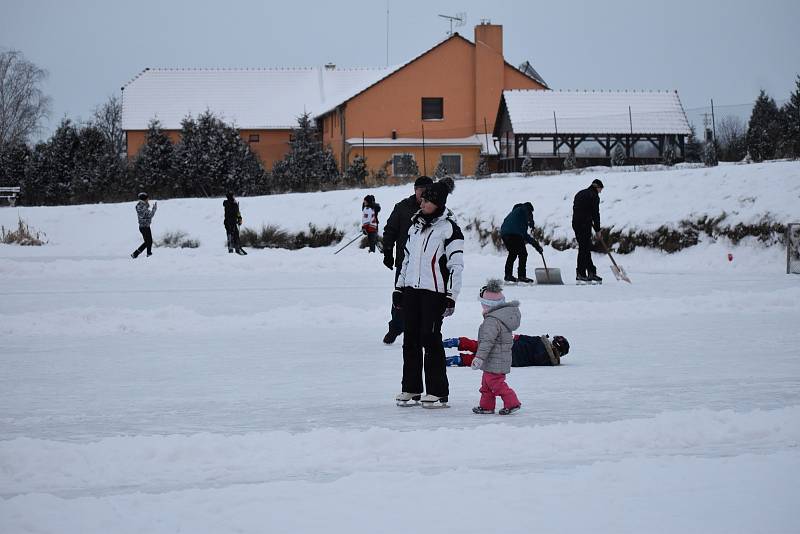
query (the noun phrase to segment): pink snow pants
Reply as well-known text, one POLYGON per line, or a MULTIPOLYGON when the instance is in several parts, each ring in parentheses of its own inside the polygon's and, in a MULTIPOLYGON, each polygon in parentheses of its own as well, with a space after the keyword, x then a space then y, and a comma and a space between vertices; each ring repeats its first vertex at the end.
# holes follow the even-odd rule
POLYGON ((497 396, 502 397, 504 408, 510 408, 518 406, 521 404, 516 394, 513 389, 509 387, 505 381, 505 374, 493 373, 483 371, 480 390, 481 396, 479 404, 481 408, 488 410, 494 410, 497 396))

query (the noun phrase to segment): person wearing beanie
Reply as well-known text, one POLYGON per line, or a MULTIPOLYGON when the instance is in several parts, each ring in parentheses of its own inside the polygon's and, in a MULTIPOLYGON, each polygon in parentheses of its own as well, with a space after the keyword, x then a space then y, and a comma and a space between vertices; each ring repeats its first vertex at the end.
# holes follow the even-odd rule
POLYGON ((375 200, 374 195, 366 195, 362 203, 362 216, 361 220, 362 228, 362 232, 368 237, 369 252, 374 254, 378 238, 378 229, 379 225, 378 218, 378 214, 380 210, 380 205, 375 200))
POLYGON ((461 288, 463 265, 463 234, 446 205, 447 197, 454 187, 452 179, 446 178, 435 183, 423 192, 420 210, 413 216, 404 248, 404 257, 393 295, 393 306, 402 310, 404 323, 402 392, 396 397, 397 405, 408 405, 410 401, 421 401, 424 408, 438 408, 447 406, 449 391, 441 329, 443 318, 453 314, 457 298, 461 288), (424 373, 424 390, 427 394, 423 396, 423 369, 424 373))
POLYGON ((509 282, 533 283, 533 280, 527 277, 526 268, 527 258, 526 243, 532 245, 541 255, 544 251, 538 242, 531 234, 534 228, 533 205, 529 202, 515 204, 513 209, 505 218, 501 226, 501 238, 508 251, 508 255, 505 266, 504 281, 509 282), (518 278, 513 277, 513 266, 517 257, 519 257, 518 278))
MULTIPOLYGON (((397 203, 394 207, 386 223, 383 233, 383 241, 384 265, 391 270, 395 268, 395 285, 399 276, 404 258, 404 248, 412 218, 419 209, 422 198, 422 193, 434 182, 429 176, 419 176, 414 183, 414 194, 397 203)), ((386 344, 392 344, 404 329, 403 324, 402 313, 392 305, 388 331, 382 340, 386 344)))
POLYGON ((578 192, 574 197, 572 225, 578 245, 578 252, 576 274, 576 282, 602 282, 602 278, 597 275, 596 268, 592 261, 591 254, 593 228, 596 236, 600 240, 601 232, 599 209, 599 195, 604 186, 601 180, 595 178, 589 187, 578 192))
POLYGON ((152 247, 153 243, 152 234, 150 227, 153 218, 157 210, 157 203, 155 201, 151 210, 149 206, 149 198, 147 192, 140 192, 138 195, 139 202, 135 205, 139 226, 139 230, 143 238, 143 242, 131 255, 132 258, 136 258, 146 249, 148 257, 152 255, 152 247))
POLYGON ((512 360, 513 331, 519 328, 521 320, 518 301, 507 302, 502 292, 502 282, 497 279, 490 279, 480 292, 479 297, 483 312, 483 321, 479 328, 477 350, 471 364, 472 369, 483 371, 480 390, 481 395, 479 405, 473 408, 475 414, 495 414, 496 397, 500 396, 504 405, 499 413, 505 416, 520 410, 521 404, 515 392, 506 382, 506 374, 510 373, 512 360))
POLYGON ((240 255, 247 255, 246 251, 242 248, 240 242, 239 227, 242 223, 242 218, 238 202, 235 200, 233 192, 226 193, 226 200, 223 201, 224 213, 224 226, 226 231, 228 252, 231 253, 235 252, 240 255))

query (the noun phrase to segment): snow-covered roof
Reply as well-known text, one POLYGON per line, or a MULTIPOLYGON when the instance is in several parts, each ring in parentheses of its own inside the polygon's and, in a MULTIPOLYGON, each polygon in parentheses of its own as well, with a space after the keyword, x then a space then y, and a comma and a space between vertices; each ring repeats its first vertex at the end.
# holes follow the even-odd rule
MULTIPOLYGON (((384 147, 414 147, 423 145, 423 139, 421 138, 399 138, 395 139, 389 138, 364 138, 363 143, 366 146, 375 147, 379 146, 384 147)), ((483 142, 478 135, 474 135, 461 138, 424 138, 424 144, 427 146, 435 146, 439 147, 446 146, 483 146, 483 142)), ((347 144, 354 146, 361 146, 363 139, 359 137, 347 138, 347 144)))
POLYGON ((554 111, 559 134, 622 134, 630 132, 632 123, 633 132, 639 134, 690 134, 690 128, 677 91, 573 91, 529 90, 505 90, 503 94, 513 131, 517 133, 555 134, 554 111))
POLYGON ((124 86, 122 123, 125 130, 143 130, 154 117, 159 119, 163 129, 180 129, 181 120, 188 115, 195 116, 209 109, 218 116, 242 129, 286 129, 296 127, 297 117, 305 111, 314 115, 323 110, 333 107, 387 76, 403 65, 393 67, 371 68, 338 68, 334 67, 233 69, 205 68, 190 69, 174 68, 146 69, 124 86))

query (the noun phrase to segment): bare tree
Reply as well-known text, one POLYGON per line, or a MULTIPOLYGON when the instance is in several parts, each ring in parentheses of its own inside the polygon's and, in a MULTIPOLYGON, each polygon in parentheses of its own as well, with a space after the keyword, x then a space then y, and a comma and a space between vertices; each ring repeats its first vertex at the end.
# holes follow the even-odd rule
POLYGON ((47 117, 49 112, 50 98, 44 94, 41 88, 41 84, 47 76, 47 72, 26 59, 21 52, 14 50, 0 52, 0 146, 16 143, 25 143, 31 135, 39 131, 41 119, 47 117))
POLYGON ((113 154, 118 157, 122 158, 125 154, 125 136, 122 127, 122 104, 120 99, 116 96, 110 96, 107 102, 95 109, 94 116, 93 125, 101 131, 109 145, 113 154))
POLYGON ((745 142, 746 138, 746 130, 743 120, 736 116, 730 115, 721 119, 717 127, 717 140, 720 150, 720 159, 727 161, 739 161, 745 156, 746 150, 745 142))

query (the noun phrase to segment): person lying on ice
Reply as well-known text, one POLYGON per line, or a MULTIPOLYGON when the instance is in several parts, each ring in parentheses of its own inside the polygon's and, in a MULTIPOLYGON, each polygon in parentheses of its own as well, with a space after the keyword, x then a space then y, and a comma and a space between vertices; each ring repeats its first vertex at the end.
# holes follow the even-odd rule
MULTIPOLYGON (((531 336, 519 334, 513 336, 512 355, 512 367, 539 366, 555 366, 560 365, 560 359, 568 354, 570 346, 566 338, 556 335, 551 340, 547 334, 539 336, 531 336)), ((443 339, 443 347, 448 348, 457 348, 461 353, 457 355, 446 357, 447 366, 471 366, 474 357, 478 347, 478 341, 465 337, 443 339)))

